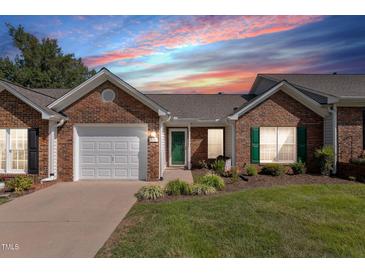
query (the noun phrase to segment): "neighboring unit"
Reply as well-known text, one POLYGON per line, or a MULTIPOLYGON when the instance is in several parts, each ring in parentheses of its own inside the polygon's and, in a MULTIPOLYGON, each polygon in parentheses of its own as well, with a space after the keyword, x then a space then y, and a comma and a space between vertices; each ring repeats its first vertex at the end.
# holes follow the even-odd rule
POLYGON ((336 168, 362 156, 364 148, 365 75, 259 74, 249 93, 244 95, 232 94, 143 94, 103 67, 97 74, 73 89, 29 89, 0 79, 0 171, 1 175, 32 174, 38 180, 76 181, 85 179, 144 180, 151 181, 161 179, 166 166, 190 168, 221 155, 231 158, 232 165, 243 167, 246 163, 259 164, 276 162, 286 164, 298 161, 306 162, 309 169, 316 170, 313 158, 314 150, 324 145, 332 145, 336 155, 336 168))

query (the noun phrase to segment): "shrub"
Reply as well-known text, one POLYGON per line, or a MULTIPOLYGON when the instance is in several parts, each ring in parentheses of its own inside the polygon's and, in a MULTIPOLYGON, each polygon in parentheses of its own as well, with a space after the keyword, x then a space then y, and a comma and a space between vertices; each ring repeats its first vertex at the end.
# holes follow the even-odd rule
POLYGON ((165 188, 165 192, 169 195, 190 195, 191 191, 190 186, 188 183, 179 179, 175 179, 177 180, 169 181, 167 184, 165 188))
POLYGON ((142 187, 135 195, 138 200, 155 200, 159 198, 164 196, 164 191, 162 187, 158 185, 149 185, 142 187))
POLYGON ((208 169, 208 163, 204 160, 202 160, 198 162, 198 166, 203 169, 203 168, 208 169))
POLYGON ((290 164, 290 166, 293 172, 293 174, 304 174, 306 172, 306 168, 305 163, 304 163, 300 161, 290 164))
POLYGON ((5 184, 6 188, 10 191, 14 191, 17 193, 21 193, 25 191, 30 189, 33 183, 31 178, 30 178, 26 176, 16 176, 16 177, 9 180, 5 182, 5 184))
POLYGON ((284 168, 281 164, 273 163, 268 163, 270 164, 266 164, 262 167, 261 172, 262 174, 274 176, 279 176, 283 174, 284 172, 284 168))
POLYGON ((332 147, 327 145, 328 146, 323 146, 322 148, 315 150, 314 157, 318 160, 321 172, 322 175, 329 176, 333 169, 334 163, 334 152, 332 147))
POLYGON ((235 183, 239 180, 239 172, 237 167, 232 167, 231 170, 232 177, 231 178, 232 182, 235 183))
POLYGON ((214 187, 217 190, 222 190, 225 186, 225 184, 222 178, 214 174, 207 174, 203 176, 199 179, 199 184, 202 184, 214 187))
POLYGON ((212 168, 216 174, 221 175, 223 175, 225 170, 225 161, 220 159, 218 160, 219 159, 215 160, 212 164, 212 168))
POLYGON ((216 193, 216 189, 213 187, 208 185, 200 184, 193 184, 191 188, 191 194, 194 195, 207 195, 216 193))
POLYGON ((257 171, 256 167, 251 165, 247 165, 245 169, 246 170, 246 174, 249 176, 255 176, 257 175, 257 171))

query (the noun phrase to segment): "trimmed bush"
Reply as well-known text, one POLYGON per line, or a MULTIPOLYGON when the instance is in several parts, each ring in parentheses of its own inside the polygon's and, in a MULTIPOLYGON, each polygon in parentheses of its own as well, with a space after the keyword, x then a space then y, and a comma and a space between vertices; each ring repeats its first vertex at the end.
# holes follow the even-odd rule
POLYGON ((198 183, 214 187, 217 190, 222 190, 225 186, 225 184, 222 178, 214 174, 206 174, 200 178, 198 183))
POLYGON ((290 166, 293 172, 293 174, 304 174, 306 172, 306 168, 305 163, 304 163, 300 161, 298 162, 297 162, 290 164, 290 166))
POLYGON ((265 175, 278 176, 279 176, 285 173, 283 172, 285 171, 283 165, 275 163, 269 163, 264 165, 261 170, 261 173, 265 175))
POLYGON ((164 191, 162 187, 158 185, 149 185, 142 187, 135 195, 135 197, 139 200, 155 200, 164 196, 164 191))
POLYGON ((249 176, 256 176, 258 173, 256 167, 251 165, 247 165, 245 169, 246 170, 246 174, 249 176))
POLYGON ((203 195, 207 195, 216 193, 216 189, 213 187, 208 185, 200 184, 193 184, 191 188, 191 193, 192 195, 196 195, 200 196, 203 195))
POLYGON ((328 146, 323 146, 322 148, 315 150, 314 157, 318 160, 321 172, 322 175, 329 176, 333 170, 334 166, 334 152, 332 146, 330 146, 326 145, 328 146))
POLYGON ((169 181, 167 184, 165 188, 165 192, 169 195, 175 195, 173 196, 180 195, 190 195, 191 189, 190 190, 190 185, 186 182, 179 179, 175 179, 177 180, 169 181))
POLYGON ((225 161, 221 159, 217 160, 214 161, 211 166, 215 173, 219 175, 223 175, 225 171, 225 161))
POLYGON ((25 191, 30 189, 33 183, 31 178, 30 178, 26 176, 16 176, 16 177, 9 180, 5 182, 5 187, 10 191, 14 191, 19 194, 25 191))

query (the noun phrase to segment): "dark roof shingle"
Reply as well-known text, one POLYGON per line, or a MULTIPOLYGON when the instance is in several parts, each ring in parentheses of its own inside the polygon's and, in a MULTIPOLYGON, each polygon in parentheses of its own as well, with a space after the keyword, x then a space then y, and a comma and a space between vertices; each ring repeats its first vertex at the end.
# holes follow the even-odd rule
POLYGON ((175 117, 188 119, 189 118, 205 120, 212 120, 221 119, 226 117, 234 112, 236 107, 237 109, 248 100, 253 95, 223 94, 145 94, 151 99, 165 108, 175 117))

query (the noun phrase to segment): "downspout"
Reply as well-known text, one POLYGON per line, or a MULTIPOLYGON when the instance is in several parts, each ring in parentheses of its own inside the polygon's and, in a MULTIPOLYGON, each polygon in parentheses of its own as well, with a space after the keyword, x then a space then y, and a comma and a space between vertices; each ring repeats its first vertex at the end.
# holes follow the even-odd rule
MULTIPOLYGON (((41 180, 41 184, 48 182, 50 182, 56 180, 56 178, 54 174, 55 173, 51 173, 48 175, 50 176, 41 180)), ((56 125, 57 129, 58 128, 64 125, 65 121, 66 121, 65 119, 61 119, 56 125)), ((52 136, 50 141, 50 138, 49 141, 49 148, 50 148, 52 142, 53 144, 54 140, 54 136, 52 136)), ((52 151, 50 152, 52 153, 54 152, 50 149, 48 150, 52 151)), ((51 155, 49 155, 49 160, 51 157, 51 155)), ((49 133, 50 135, 51 137, 51 133, 49 133)), ((48 129, 51 130, 51 128, 48 129)))

